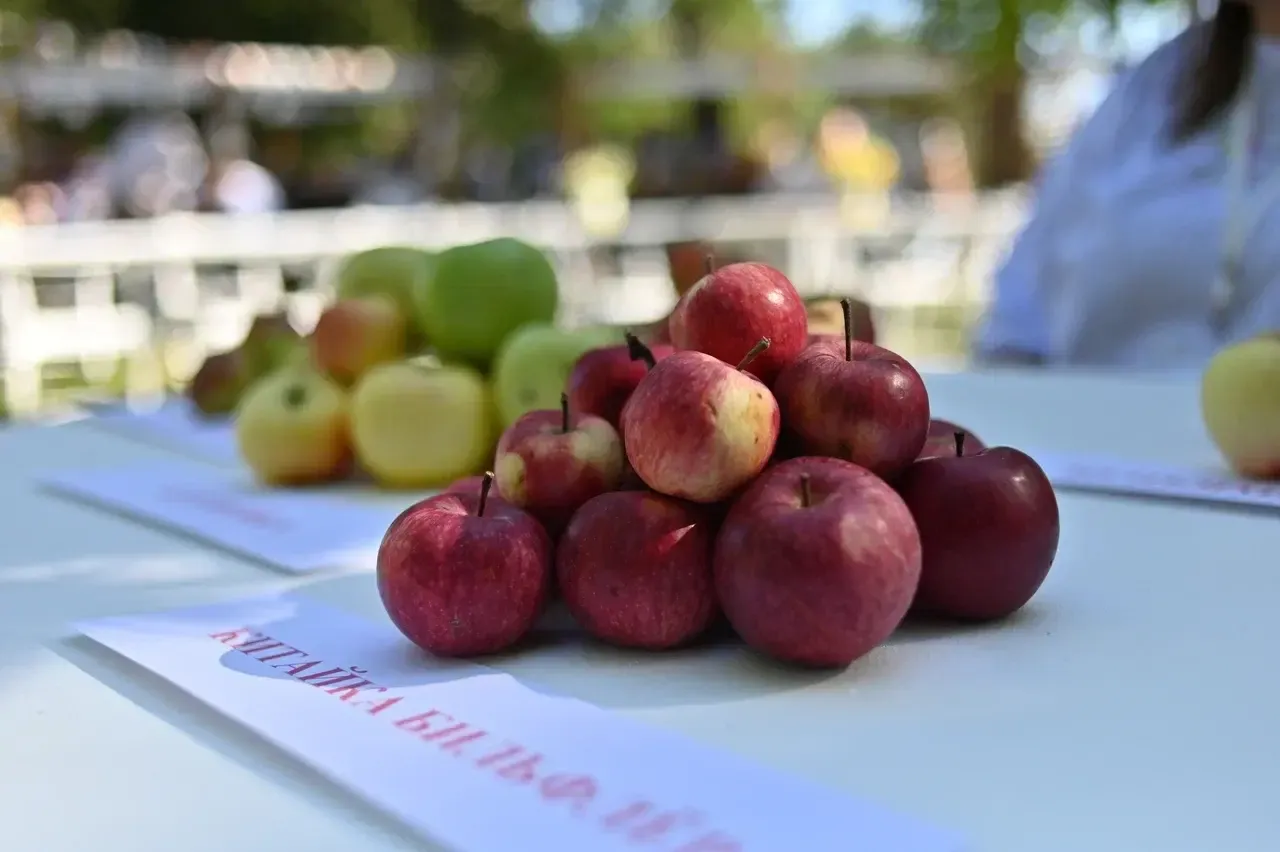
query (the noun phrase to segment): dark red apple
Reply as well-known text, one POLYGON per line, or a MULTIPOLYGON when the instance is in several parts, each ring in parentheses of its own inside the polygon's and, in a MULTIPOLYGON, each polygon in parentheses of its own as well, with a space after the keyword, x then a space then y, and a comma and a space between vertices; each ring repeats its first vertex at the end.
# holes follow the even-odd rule
POLYGON ((715 503, 727 498, 763 470, 774 451, 780 425, 778 404, 764 383, 744 371, 754 357, 769 349, 768 339, 758 342, 735 369, 707 353, 681 350, 656 363, 637 387, 622 412, 621 427, 627 458, 638 477, 654 491, 699 503, 715 503))
POLYGON ((986 448, 984 443, 972 432, 950 421, 939 419, 931 419, 926 440, 918 459, 941 457, 953 457, 957 455, 957 435, 963 435, 963 443, 966 450, 971 453, 986 448))
POLYGON ((735 364, 761 337, 771 340, 771 346, 751 363, 749 371, 769 385, 778 374, 806 345, 808 337, 807 315, 804 303, 793 285, 780 271, 761 263, 734 263, 709 272, 681 298, 669 321, 671 340, 677 349, 703 352, 729 364, 735 364))
POLYGON ((474 497, 478 497, 485 481, 485 477, 478 475, 461 478, 450 484, 442 493, 449 494, 468 495, 474 497))
POLYGON ((822 340, 809 346, 780 374, 774 386, 784 422, 794 435, 799 449, 805 455, 828 456, 854 462, 884 477, 892 477, 916 459, 925 443, 930 419, 928 394, 923 379, 906 359, 882 347, 854 340, 848 333, 843 341, 822 340))
POLYGON ((566 386, 570 407, 579 415, 591 414, 602 418, 618 428, 622 407, 653 364, 673 351, 670 345, 647 346, 635 336, 627 333, 627 345, 595 349, 584 354, 574 366, 566 386))
POLYGON ((717 614, 711 564, 714 523, 707 508, 650 492, 628 491, 603 494, 587 502, 576 513, 559 541, 556 557, 558 584, 567 607, 586 632, 601 640, 621 646, 650 649, 674 648, 693 640, 707 629, 717 614))
POLYGON ((532 516, 501 500, 487 500, 494 476, 487 474, 479 495, 443 493, 418 502, 401 513, 389 527, 378 550, 376 575, 379 594, 391 621, 412 643, 440 657, 465 657, 496 653, 510 648, 528 633, 543 611, 552 575, 552 545, 544 529, 532 516))
POLYGON ((894 490, 866 469, 837 458, 799 457, 767 469, 730 509, 717 538, 713 563, 718 599, 733 628, 751 648, 782 661, 813 667, 844 667, 880 645, 902 621, 912 602, 921 571, 921 542, 909 510, 894 490))
POLYGON ((524 414, 503 433, 498 442, 495 469, 498 492, 502 498, 536 517, 553 537, 557 536, 578 508, 594 496, 617 488, 622 479, 625 458, 621 439, 616 429, 599 416, 571 412, 567 394, 562 394, 561 411, 537 410, 524 414))
POLYGON ((1024 606, 1040 588, 1056 557, 1060 528, 1059 510, 1053 486, 1039 465, 1028 454, 1003 446, 970 452, 962 433, 957 434, 957 454, 924 459, 908 467, 896 485, 915 518, 923 546, 923 569, 914 608, 923 613, 965 620, 991 620, 1006 617, 1024 606))

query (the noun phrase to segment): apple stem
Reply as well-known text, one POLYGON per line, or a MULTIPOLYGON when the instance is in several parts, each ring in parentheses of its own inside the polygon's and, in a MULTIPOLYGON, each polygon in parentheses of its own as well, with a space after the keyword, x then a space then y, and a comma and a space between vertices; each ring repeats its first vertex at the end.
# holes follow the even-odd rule
POLYGON ((812 495, 810 474, 806 473, 802 473, 799 480, 800 484, 801 500, 801 507, 808 508, 812 506, 812 495))
POLYGON ((656 364, 656 359, 649 347, 644 344, 638 337, 630 332, 626 332, 625 337, 631 360, 640 360, 645 362, 647 369, 652 369, 656 364))
POLYGON ((477 517, 483 517, 487 504, 488 499, 495 477, 494 472, 486 472, 482 478, 476 514, 477 517))
POLYGON ((710 276, 716 272, 716 266, 715 257, 712 252, 708 252, 704 258, 704 269, 705 275, 710 276))
POLYGON ((841 299, 841 305, 843 318, 845 351, 846 361, 852 361, 853 324, 852 319, 852 302, 848 297, 841 299))
POLYGON ((560 398, 562 421, 562 433, 568 433, 571 428, 570 408, 569 399, 567 393, 562 393, 560 398))
POLYGON ((953 434, 955 445, 955 453, 957 457, 962 457, 964 448, 965 438, 965 432, 957 431, 953 434))
POLYGON ((748 366, 771 345, 771 340, 766 337, 760 339, 751 349, 737 366, 737 370, 744 370, 748 366))
POLYGON ((287 408, 297 408, 302 406, 306 400, 307 395, 307 391, 305 387, 301 385, 292 385, 285 390, 284 399, 284 403, 287 408))

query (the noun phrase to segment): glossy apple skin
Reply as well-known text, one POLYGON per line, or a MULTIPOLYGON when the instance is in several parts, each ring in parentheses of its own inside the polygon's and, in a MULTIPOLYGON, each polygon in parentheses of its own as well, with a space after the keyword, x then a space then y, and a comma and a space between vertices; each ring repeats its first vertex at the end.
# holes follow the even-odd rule
POLYGON ((737 263, 722 267, 695 284, 678 302, 669 322, 671 340, 677 349, 704 352, 730 365, 737 365, 761 338, 770 338, 771 344, 746 370, 770 385, 778 374, 806 345, 808 338, 808 323, 805 305, 791 282, 778 270, 761 263, 737 263))
POLYGON ((984 621, 1005 618, 1023 607, 1041 587, 1056 557, 1060 528, 1059 510, 1054 489, 1040 466, 1027 454, 1005 446, 962 455, 920 460, 907 469, 897 483, 897 489, 912 512, 920 534, 924 554, 923 569, 914 609, 922 613, 956 619, 984 621))
POLYGON ((844 667, 863 656, 887 639, 905 617, 914 598, 921 571, 921 544, 913 518, 901 498, 878 477, 855 464, 832 458, 801 457, 778 464, 761 475, 733 505, 718 534, 713 563, 718 599, 731 624, 749 647, 781 661, 811 667, 844 667), (802 476, 808 475, 813 501, 807 509, 802 502, 802 476))
POLYGON ((852 341, 852 360, 846 360, 844 342, 822 340, 806 348, 780 375, 774 387, 785 424, 794 433, 799 451, 807 455, 837 457, 865 467, 883 477, 893 477, 917 458, 926 441, 930 419, 928 394, 923 379, 906 359, 874 344, 852 341))
POLYGON ((963 434, 964 452, 973 453, 985 449, 986 445, 971 431, 950 421, 939 419, 931 419, 926 440, 917 458, 956 457, 956 434, 963 434))
MULTIPOLYGON (((590 414, 600 417, 618 429, 622 409, 635 388, 648 372, 648 365, 643 359, 632 359, 629 346, 618 346, 592 350, 583 355, 572 370, 566 386, 571 410, 581 414, 590 414)), ((675 351, 668 345, 652 345, 648 347, 656 360, 660 360, 675 351)))
POLYGON ((497 492, 503 499, 528 512, 540 521, 553 538, 559 534, 577 509, 594 496, 618 488, 624 472, 624 452, 619 434, 607 421, 593 415, 572 414, 569 421, 570 429, 565 431, 562 411, 537 410, 524 414, 504 432, 499 441, 495 464, 497 492))
POLYGON ((652 368, 624 406, 621 423, 627 457, 636 474, 651 490, 699 503, 713 503, 725 499, 755 477, 766 466, 774 450, 780 427, 779 406, 768 388, 755 377, 728 366, 710 355, 693 351, 678 351, 652 368))
POLYGON ((546 604, 553 568, 552 543, 540 524, 530 514, 490 496, 483 516, 477 517, 478 495, 442 494, 425 499, 405 510, 387 529, 377 556, 377 581, 380 597, 393 624, 414 644, 439 657, 467 657, 502 652, 519 642, 535 624, 546 604))
POLYGON ((645 491, 605 493, 590 500, 576 513, 559 541, 556 558, 558 586, 568 609, 585 631, 597 639, 621 646, 656 650, 682 646, 705 632, 718 614, 711 565, 714 525, 708 508, 645 491))

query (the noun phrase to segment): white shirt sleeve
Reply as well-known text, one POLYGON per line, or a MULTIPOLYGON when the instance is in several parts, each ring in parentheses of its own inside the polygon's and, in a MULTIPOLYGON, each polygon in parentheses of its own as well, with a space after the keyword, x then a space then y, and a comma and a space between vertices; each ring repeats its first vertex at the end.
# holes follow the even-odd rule
POLYGON ((1049 361, 1054 359, 1048 299, 1060 283, 1054 261, 1057 236, 1064 222, 1088 213, 1084 209, 1087 188, 1101 175, 1111 170, 1121 153, 1116 147, 1133 128, 1133 111, 1129 108, 1142 101, 1141 118, 1154 117, 1149 98, 1165 96, 1163 92, 1148 91, 1141 94, 1136 89, 1153 89, 1152 82, 1159 78, 1147 67, 1153 56, 1136 69, 1123 73, 1096 111, 1079 127, 1065 147, 1042 168, 1029 218, 995 277, 991 303, 981 324, 974 347, 977 360, 1000 361, 1002 353, 1015 353, 1049 361))

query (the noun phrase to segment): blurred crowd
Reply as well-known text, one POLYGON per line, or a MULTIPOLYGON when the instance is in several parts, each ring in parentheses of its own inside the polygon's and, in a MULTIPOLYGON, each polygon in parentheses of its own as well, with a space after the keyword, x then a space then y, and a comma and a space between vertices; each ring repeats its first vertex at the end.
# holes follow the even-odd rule
POLYGON ((447 178, 431 174, 410 140, 397 155, 302 163, 294 136, 283 132, 256 139, 242 126, 202 127, 188 114, 178 111, 132 114, 99 146, 60 142, 41 145, 37 163, 9 196, 0 200, 0 224, 16 225, 150 217, 184 210, 233 214, 368 204, 408 204, 440 198, 497 202, 619 193, 630 199, 775 192, 891 192, 898 189, 966 194, 974 189, 964 137, 956 124, 936 120, 917 125, 876 127, 857 109, 841 107, 830 110, 813 129, 777 122, 764 123, 744 144, 730 144, 717 133, 653 131, 624 146, 609 145, 566 152, 557 139, 533 135, 516 147, 469 146, 457 169, 447 178))

